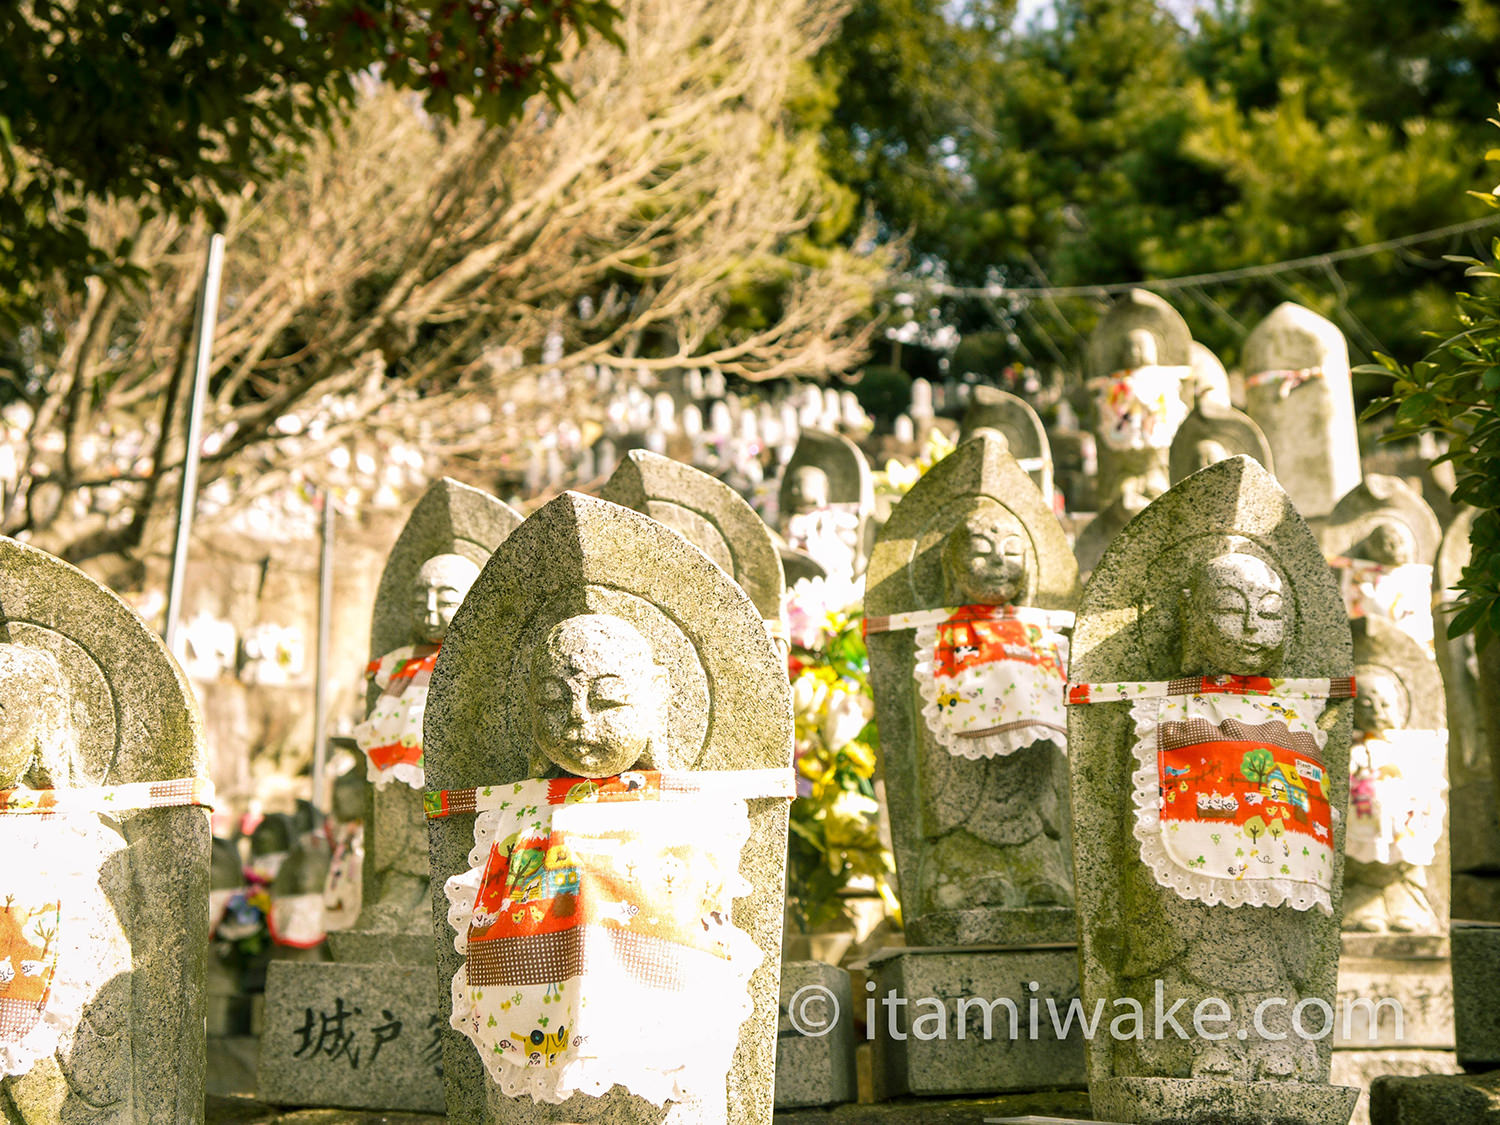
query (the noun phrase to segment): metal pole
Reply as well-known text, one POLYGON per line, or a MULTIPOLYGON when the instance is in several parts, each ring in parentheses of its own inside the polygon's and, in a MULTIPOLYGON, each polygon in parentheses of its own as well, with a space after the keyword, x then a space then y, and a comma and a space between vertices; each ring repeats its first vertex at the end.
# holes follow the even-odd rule
POLYGON ((312 801, 317 808, 326 812, 330 803, 324 785, 327 761, 328 683, 330 670, 330 656, 333 562, 336 509, 331 491, 325 488, 321 493, 322 527, 319 570, 318 624, 314 712, 315 721, 312 774, 312 801))
POLYGON ((187 556, 196 506, 203 406, 206 395, 216 321, 225 242, 223 234, 213 233, 210 242, 197 311, 194 379, 190 401, 179 495, 178 516, 167 602, 164 636, 168 649, 180 660, 184 657, 180 623, 187 556))

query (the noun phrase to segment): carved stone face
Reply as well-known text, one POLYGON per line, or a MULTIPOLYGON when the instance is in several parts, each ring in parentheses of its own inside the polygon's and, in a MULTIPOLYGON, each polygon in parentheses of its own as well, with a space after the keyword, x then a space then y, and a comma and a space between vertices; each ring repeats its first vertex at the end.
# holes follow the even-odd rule
POLYGON ((1125 370, 1133 370, 1143 367, 1156 365, 1158 361, 1157 343, 1153 334, 1145 329, 1134 329, 1127 336, 1124 349, 1126 359, 1125 370))
POLYGON ((1281 577, 1264 561, 1250 554, 1230 553, 1209 560, 1198 569, 1185 593, 1187 610, 1184 631, 1185 672, 1248 675, 1266 674, 1279 660, 1284 648, 1286 632, 1281 577))
POLYGON ((1406 720, 1406 693, 1399 680, 1388 672, 1356 668, 1358 691, 1354 702, 1353 721, 1356 729, 1368 735, 1403 728, 1406 720))
POLYGON ((946 602, 956 605, 1000 605, 1013 603, 1025 592, 1027 581, 1026 534, 1014 517, 1002 509, 987 508, 970 515, 946 538, 942 558, 946 602))
POLYGON ((553 627, 533 657, 529 687, 534 736, 545 757, 571 775, 606 778, 637 765, 660 735, 667 688, 666 673, 656 664, 650 642, 630 624, 611 615, 593 614, 570 618, 553 627))
POLYGON ((19 645, 0 643, 0 789, 13 788, 24 783, 54 786, 66 785, 66 753, 68 729, 66 689, 56 661, 48 654, 19 645), (27 778, 40 763, 48 776, 27 778))
POLYGON ((796 470, 792 477, 788 494, 792 513, 801 514, 828 507, 830 503, 830 485, 827 472, 815 466, 802 466, 796 470))
POLYGON ((1370 560, 1384 566, 1396 566, 1405 565, 1416 561, 1416 547, 1415 536, 1407 525, 1395 519, 1380 519, 1363 542, 1362 555, 1370 560))
POLYGON ((413 585, 412 600, 413 635, 416 643, 438 644, 444 639, 456 613, 480 572, 476 564, 462 555, 442 554, 427 560, 420 569, 413 585))

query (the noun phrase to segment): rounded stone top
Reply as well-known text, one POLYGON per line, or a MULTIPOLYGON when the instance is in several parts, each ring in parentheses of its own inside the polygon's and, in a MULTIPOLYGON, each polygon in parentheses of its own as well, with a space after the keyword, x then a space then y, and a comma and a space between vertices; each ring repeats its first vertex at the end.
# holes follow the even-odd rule
POLYGON ((1215 443, 1223 456, 1216 457, 1243 455, 1250 456, 1269 470, 1274 471, 1270 446, 1260 426, 1246 414, 1211 397, 1199 397, 1197 405, 1179 427, 1169 451, 1169 480, 1174 484, 1205 467, 1203 443, 1215 443))
POLYGON ((373 659, 413 642, 412 591, 425 562, 442 555, 460 555, 481 568, 508 534, 522 522, 522 516, 498 498, 445 476, 432 483, 412 510, 383 568, 372 614, 370 653, 373 659))
POLYGON ((1229 377, 1224 365, 1211 349, 1196 340, 1190 344, 1190 364, 1194 389, 1194 397, 1199 402, 1206 401, 1227 408, 1232 407, 1229 377))
POLYGON ((858 505, 862 513, 870 512, 874 502, 873 480, 866 457, 852 441, 840 434, 804 427, 783 473, 779 494, 783 514, 791 510, 790 495, 798 470, 808 467, 820 469, 828 478, 828 503, 858 505))
POLYGON ((1050 449, 1044 425, 1034 409, 1022 398, 996 387, 975 386, 961 424, 959 444, 969 441, 979 429, 992 429, 1005 437, 1008 451, 1018 460, 1039 458, 1050 461, 1050 449))
POLYGON ((1100 320, 1090 336, 1087 349, 1088 372, 1091 377, 1107 376, 1134 365, 1128 358, 1131 333, 1145 330, 1154 338, 1156 349, 1156 364, 1164 366, 1188 366, 1191 361, 1191 335, 1185 320, 1166 300, 1146 289, 1134 289, 1118 299, 1100 320))
MULTIPOLYGON (((662 678, 661 734, 652 757, 656 768, 735 769, 788 766, 792 756, 791 694, 785 671, 754 603, 728 575, 682 536, 643 514, 601 499, 567 491, 530 515, 495 551, 454 620, 431 677, 424 728, 425 765, 429 788, 449 789, 510 782, 534 776, 540 749, 532 697, 539 650, 560 623, 579 617, 615 619, 646 642, 662 678)), ((588 673, 601 676, 605 668, 591 652, 588 673)), ((640 654, 620 650, 621 665, 640 662, 640 654)))
POLYGON ((1371 557, 1371 537, 1386 530, 1381 525, 1398 524, 1405 528, 1409 538, 1405 546, 1414 556, 1405 561, 1434 565, 1442 539, 1442 528, 1434 512, 1418 492, 1399 477, 1372 473, 1340 499, 1322 525, 1321 536, 1324 550, 1330 556, 1371 557))
POLYGON ((1364 695, 1365 684, 1359 680, 1380 677, 1398 683, 1399 729, 1422 730, 1446 730, 1447 724, 1442 678, 1436 662, 1426 648, 1389 619, 1365 616, 1353 622, 1353 648, 1357 689, 1364 695))
POLYGON ((202 775, 206 768, 199 708, 183 673, 161 640, 123 600, 75 567, 39 549, 0 536, 0 642, 38 649, 53 658, 67 687, 76 747, 71 773, 73 786, 155 781, 202 775))
POLYGON ((1353 651, 1344 603, 1316 539, 1270 472, 1243 454, 1212 465, 1184 479, 1133 518, 1104 553, 1083 591, 1074 632, 1070 679, 1076 682, 1107 682, 1169 679, 1183 674, 1185 620, 1193 577, 1210 561, 1232 555, 1261 559, 1277 579, 1283 632, 1281 660, 1271 675, 1317 678, 1350 675, 1353 651))
POLYGON ((748 502, 730 486, 693 466, 644 450, 631 450, 599 492, 602 498, 643 513, 682 534, 739 583, 766 619, 778 619, 786 581, 780 556, 768 528, 748 502))
POLYGON ((982 432, 938 463, 901 499, 878 534, 866 577, 865 613, 878 616, 945 606, 944 555, 950 536, 978 513, 993 513, 997 520, 1014 521, 1026 534, 1025 588, 1015 602, 1045 609, 1071 610, 1077 596, 1077 565, 1060 523, 1028 474, 994 436, 982 432))
POLYGON ((1282 302, 1248 334, 1242 349, 1242 368, 1247 376, 1270 370, 1298 370, 1321 368, 1325 373, 1349 375, 1348 345, 1343 334, 1333 322, 1304 306, 1291 302, 1282 302))

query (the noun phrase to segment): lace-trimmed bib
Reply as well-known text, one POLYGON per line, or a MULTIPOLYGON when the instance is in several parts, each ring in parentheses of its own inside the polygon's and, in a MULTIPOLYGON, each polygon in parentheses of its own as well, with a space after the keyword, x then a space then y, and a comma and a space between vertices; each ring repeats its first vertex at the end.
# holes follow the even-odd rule
POLYGON ((914 629, 916 652, 914 676, 923 701, 922 715, 934 739, 954 756, 975 760, 1012 754, 1040 740, 1050 740, 1066 748, 1064 698, 1069 641, 1059 630, 1073 625, 1073 613, 1012 606, 972 605, 865 619, 866 633, 914 629))
POLYGON ((1349 822, 1345 849, 1349 858, 1366 863, 1432 865, 1445 823, 1446 799, 1447 731, 1392 730, 1377 735, 1357 736, 1351 748, 1349 822))
POLYGON ((692 1107, 705 1125, 723 1120, 727 1074, 742 1023, 753 1011, 747 983, 763 954, 731 918, 733 900, 752 890, 739 873, 741 848, 750 831, 746 799, 794 795, 794 774, 783 770, 679 772, 633 771, 608 779, 538 779, 472 790, 427 792, 428 817, 477 811, 470 869, 446 881, 450 921, 464 963, 452 979, 452 1025, 473 1041, 490 1076, 506 1095, 557 1104, 578 1093, 597 1097, 617 1085, 660 1106, 669 1100, 692 1107))
POLYGON ((1110 449, 1125 451, 1169 448, 1177 430, 1190 411, 1180 394, 1183 382, 1190 374, 1190 367, 1151 365, 1090 380, 1100 416, 1099 437, 1110 449))
POLYGON ((1228 906, 1282 906, 1332 912, 1334 814, 1323 755, 1327 735, 1316 725, 1329 700, 1353 697, 1353 678, 1310 679, 1222 676, 1155 682, 1069 685, 1069 704, 1130 702, 1135 729, 1133 786, 1134 828, 1142 858, 1158 882, 1188 900, 1228 906))
POLYGON ((366 675, 380 690, 368 717, 354 728, 355 741, 366 757, 369 780, 381 789, 394 780, 419 790, 424 786, 422 730, 429 684, 440 645, 402 646, 367 665, 366 675))
POLYGON ((39 1060, 70 1044, 85 1005, 93 998, 88 983, 130 969, 130 956, 118 944, 124 937, 98 882, 101 861, 126 847, 122 835, 99 817, 137 809, 210 804, 207 781, 193 778, 82 789, 0 791, 0 855, 5 859, 5 874, 0 879, 0 1077, 24 1074, 39 1060))

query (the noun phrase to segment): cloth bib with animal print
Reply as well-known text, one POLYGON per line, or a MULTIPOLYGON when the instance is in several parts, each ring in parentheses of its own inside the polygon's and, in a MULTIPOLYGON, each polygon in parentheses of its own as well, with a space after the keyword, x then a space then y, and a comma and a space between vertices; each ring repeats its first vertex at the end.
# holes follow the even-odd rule
POLYGON ((752 1011, 748 979, 762 959, 761 950, 732 920, 733 900, 752 890, 739 871, 741 848, 750 831, 746 799, 792 796, 795 781, 789 770, 717 772, 630 772, 608 779, 540 779, 472 790, 427 793, 427 816, 477 812, 471 868, 445 883, 457 950, 466 958, 452 981, 452 1025, 472 1039, 490 1075, 506 1094, 557 1104, 575 1093, 599 1096, 617 1084, 657 1105, 670 1101, 702 1108, 695 1121, 722 1119, 727 1073, 742 1023, 752 1011))
POLYGON ((1331 785, 1322 757, 1327 735, 1317 724, 1329 698, 1347 698, 1353 693, 1353 680, 1294 680, 1225 676, 1150 683, 1080 684, 1069 687, 1070 704, 1129 702, 1135 726, 1134 829, 1143 859, 1157 881, 1185 899, 1232 906, 1289 906, 1331 913, 1334 860, 1331 785))
POLYGON ((365 754, 368 779, 380 789, 394 780, 419 790, 424 787, 423 728, 429 683, 441 646, 429 644, 399 648, 369 663, 366 670, 367 677, 380 691, 367 718, 353 729, 358 748, 365 754))

